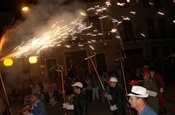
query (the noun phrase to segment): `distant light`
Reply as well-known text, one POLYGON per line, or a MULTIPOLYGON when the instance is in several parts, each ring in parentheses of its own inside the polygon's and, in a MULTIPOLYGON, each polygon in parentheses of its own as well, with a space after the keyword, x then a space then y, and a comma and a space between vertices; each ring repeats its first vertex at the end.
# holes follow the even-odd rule
POLYGON ((22 11, 26 12, 27 11, 30 9, 26 6, 22 8, 22 11))
POLYGON ((37 63, 38 59, 37 61, 37 56, 30 56, 29 59, 30 64, 34 64, 37 63))
POLYGON ((173 23, 175 23, 175 20, 173 20, 173 23))
POLYGON ((89 46, 93 51, 95 48, 93 46, 89 45, 89 46))
POLYGON ((13 60, 9 58, 8 58, 3 61, 3 62, 5 66, 12 66, 13 64, 13 60))
POLYGON ((114 33, 118 30, 113 28, 111 31, 111 33, 114 33))
POLYGON ((165 14, 162 12, 158 12, 158 14, 163 15, 165 14))

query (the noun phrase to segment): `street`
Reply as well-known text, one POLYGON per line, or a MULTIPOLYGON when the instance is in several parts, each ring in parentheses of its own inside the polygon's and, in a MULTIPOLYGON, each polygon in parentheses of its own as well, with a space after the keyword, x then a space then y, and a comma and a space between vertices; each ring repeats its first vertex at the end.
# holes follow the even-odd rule
MULTIPOLYGON (((95 100, 91 102, 88 105, 88 115, 112 115, 111 111, 109 109, 109 105, 106 100, 103 102, 100 100, 95 100)), ((175 115, 175 94, 174 87, 175 89, 175 84, 171 83, 166 83, 165 92, 165 99, 167 104, 167 108, 168 114, 166 115, 175 115)), ((53 107, 54 106, 48 105, 46 107, 48 114, 49 115, 65 115, 65 113, 64 108, 63 110, 62 105, 63 104, 59 103, 58 104, 53 107)), ((20 107, 21 106, 14 104, 16 105, 12 104, 11 106, 13 114, 16 115, 18 115, 18 111, 20 107)), ((65 112, 67 113, 66 115, 71 115, 71 112, 69 111, 65 112)), ((127 115, 129 115, 128 112, 127 115)))

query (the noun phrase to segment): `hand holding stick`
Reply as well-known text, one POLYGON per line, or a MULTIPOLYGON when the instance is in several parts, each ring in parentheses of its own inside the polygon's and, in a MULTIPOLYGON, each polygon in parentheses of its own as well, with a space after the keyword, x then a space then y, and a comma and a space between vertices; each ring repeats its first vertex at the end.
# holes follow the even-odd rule
MULTIPOLYGON (((106 90, 105 92, 105 90, 104 86, 100 77, 98 73, 94 63, 92 59, 96 54, 97 53, 92 53, 94 54, 90 56, 84 59, 84 60, 88 60, 89 59, 90 60, 93 67, 95 71, 99 81, 105 95, 106 90)), ((110 106, 111 106, 111 103, 109 99, 107 97, 107 100, 110 106)))

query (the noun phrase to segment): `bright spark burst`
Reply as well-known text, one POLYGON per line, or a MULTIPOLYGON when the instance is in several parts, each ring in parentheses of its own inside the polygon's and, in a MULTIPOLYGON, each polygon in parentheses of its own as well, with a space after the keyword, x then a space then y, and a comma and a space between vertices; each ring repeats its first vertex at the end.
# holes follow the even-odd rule
MULTIPOLYGON (((81 14, 80 17, 76 19, 69 23, 67 20, 64 20, 58 21, 55 23, 47 30, 50 30, 46 32, 42 35, 38 37, 33 38, 26 42, 25 41, 13 49, 12 53, 0 59, 3 60, 8 57, 12 58, 14 57, 27 56, 33 54, 37 54, 41 52, 41 50, 43 50, 49 47, 59 46, 69 35, 72 35, 80 31, 80 32, 84 30, 88 29, 92 27, 92 25, 86 27, 86 25, 82 23, 84 18, 81 14), (63 25, 63 23, 66 23, 66 25, 63 25), (62 25, 64 26, 61 26, 62 25)), ((70 48, 70 46, 69 45, 65 45, 65 47, 70 48)))

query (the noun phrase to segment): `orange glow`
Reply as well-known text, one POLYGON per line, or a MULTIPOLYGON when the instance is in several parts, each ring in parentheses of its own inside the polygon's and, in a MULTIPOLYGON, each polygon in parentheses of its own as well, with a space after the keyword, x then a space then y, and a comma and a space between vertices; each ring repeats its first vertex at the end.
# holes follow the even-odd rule
POLYGON ((5 42, 7 41, 8 37, 7 33, 5 33, 2 37, 0 41, 0 53, 2 50, 2 48, 5 42))

